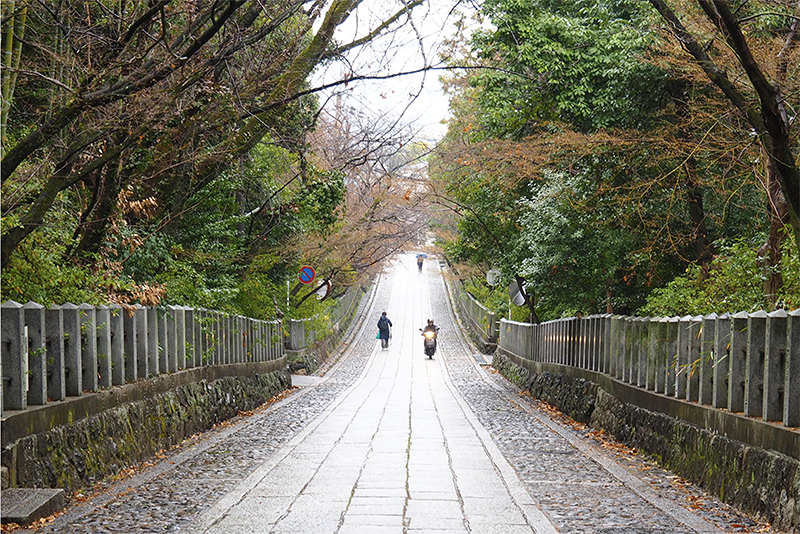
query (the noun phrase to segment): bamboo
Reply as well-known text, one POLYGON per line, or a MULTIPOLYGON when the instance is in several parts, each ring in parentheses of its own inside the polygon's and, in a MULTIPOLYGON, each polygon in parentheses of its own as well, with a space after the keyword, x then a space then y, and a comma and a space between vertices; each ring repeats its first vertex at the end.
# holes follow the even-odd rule
POLYGON ((17 71, 21 59, 22 43, 25 30, 27 15, 27 5, 18 13, 14 13, 15 7, 15 0, 9 0, 9 10, 12 14, 12 19, 9 23, 4 45, 2 62, 4 73, 2 80, 2 103, 0 107, 0 159, 4 154, 4 147, 6 143, 8 118, 10 113, 14 90, 17 78, 17 71))

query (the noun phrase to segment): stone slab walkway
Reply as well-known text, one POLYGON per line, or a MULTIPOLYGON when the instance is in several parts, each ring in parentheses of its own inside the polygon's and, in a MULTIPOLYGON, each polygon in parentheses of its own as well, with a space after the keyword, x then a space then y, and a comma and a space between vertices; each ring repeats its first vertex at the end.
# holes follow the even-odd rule
POLYGON ((361 309, 361 327, 318 377, 296 377, 296 388, 284 399, 208 433, 167 454, 151 468, 121 482, 104 482, 97 494, 73 506, 51 524, 35 532, 67 533, 168 532, 220 534, 255 533, 476 533, 718 534, 722 532, 763 532, 765 527, 752 521, 643 459, 600 448, 586 432, 569 426, 493 372, 462 334, 438 266, 430 260, 419 275, 412 255, 399 257, 361 309), (439 351, 432 361, 424 357, 419 329, 432 317, 441 328, 439 351), (395 325, 390 349, 383 351, 375 338, 377 317, 385 310, 395 325))
POLYGON ((187 532, 213 534, 337 532, 341 534, 419 532, 460 533, 540 533, 557 532, 534 503, 506 460, 451 383, 440 358, 424 358, 419 330, 431 313, 426 277, 399 268, 393 274, 387 311, 394 324, 392 345, 385 351, 376 344, 364 371, 355 384, 334 401, 322 414, 237 487, 198 518, 187 532))

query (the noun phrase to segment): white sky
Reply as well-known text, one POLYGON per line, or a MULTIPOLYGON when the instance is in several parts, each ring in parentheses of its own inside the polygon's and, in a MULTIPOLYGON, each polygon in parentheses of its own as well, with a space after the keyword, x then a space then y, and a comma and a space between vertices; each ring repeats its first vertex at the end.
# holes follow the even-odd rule
MULTIPOLYGON (((347 55, 347 62, 336 62, 317 72, 313 81, 314 85, 339 79, 348 71, 361 75, 367 74, 380 75, 418 69, 426 65, 439 65, 438 53, 442 39, 451 37, 455 30, 453 25, 458 16, 450 12, 459 0, 429 0, 414 9, 411 23, 405 18, 397 21, 392 29, 399 28, 365 47, 347 55)), ((402 117, 402 122, 420 130, 420 140, 438 140, 444 135, 447 126, 441 123, 449 116, 448 103, 438 80, 443 71, 434 71, 381 80, 358 81, 348 86, 347 105, 372 116, 402 117)), ((336 38, 341 43, 347 43, 370 32, 383 20, 400 9, 403 4, 398 0, 365 0, 338 31, 336 38)))

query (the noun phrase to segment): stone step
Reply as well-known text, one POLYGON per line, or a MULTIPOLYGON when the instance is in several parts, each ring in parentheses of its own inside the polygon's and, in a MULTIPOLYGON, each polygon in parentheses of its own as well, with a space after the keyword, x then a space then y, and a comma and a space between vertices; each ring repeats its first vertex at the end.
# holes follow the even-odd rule
POLYGON ((41 518, 49 516, 63 508, 65 504, 65 494, 63 489, 17 488, 10 488, 0 492, 0 501, 2 501, 2 523, 16 523, 22 525, 27 525, 41 518))

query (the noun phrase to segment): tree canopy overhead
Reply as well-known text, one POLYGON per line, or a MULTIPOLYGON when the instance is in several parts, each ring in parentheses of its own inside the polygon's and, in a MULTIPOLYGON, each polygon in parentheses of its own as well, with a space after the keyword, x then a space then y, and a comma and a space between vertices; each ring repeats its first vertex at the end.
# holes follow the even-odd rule
MULTIPOLYGON (((575 313, 634 312, 645 303, 650 292, 686 274, 697 291, 706 284, 717 284, 731 253, 756 263, 741 272, 759 272, 764 307, 797 305, 797 237, 794 121, 790 110, 796 108, 796 83, 798 7, 796 2, 686 2, 490 0, 480 5, 485 24, 467 41, 454 40, 449 62, 466 70, 447 79, 453 116, 447 136, 437 149, 435 173, 440 202, 457 214, 457 231, 444 244, 467 272, 497 267, 531 292, 528 311, 546 318, 575 313)), ((720 310, 725 304, 703 306, 703 312, 720 310)))
MULTIPOLYGON (((317 65, 334 60, 396 30, 423 1, 398 2, 392 12, 352 42, 337 42, 336 32, 360 7, 362 0, 272 1, 230 0, 160 0, 152 2, 13 0, 2 5, 3 92, 2 121, 2 258, 4 298, 23 296, 33 277, 48 278, 44 265, 76 277, 70 283, 84 286, 90 276, 124 276, 134 280, 166 283, 172 294, 208 303, 219 295, 202 291, 234 287, 254 264, 274 282, 284 280, 307 253, 306 241, 339 232, 345 211, 349 175, 357 165, 345 154, 339 166, 313 157, 314 142, 309 136, 318 124, 320 104, 307 80, 317 65)), ((388 156, 370 151, 361 165, 388 156)), ((367 136, 363 144, 381 144, 380 138, 367 136)), ((354 266, 341 264, 334 271, 350 271, 354 266)))

